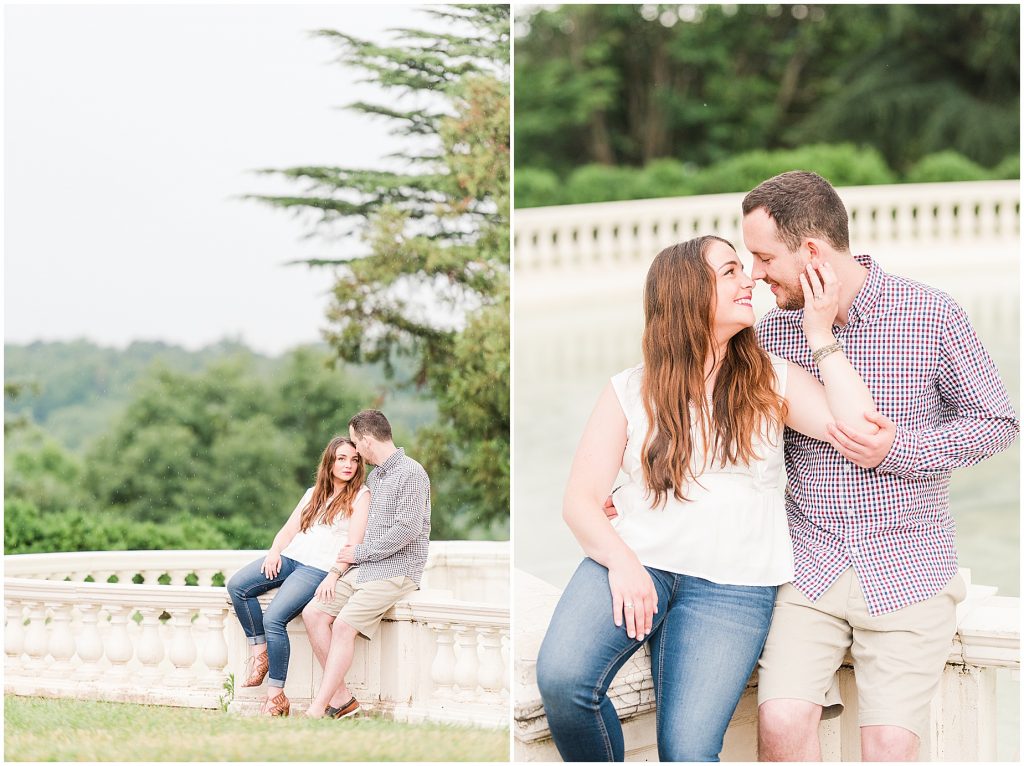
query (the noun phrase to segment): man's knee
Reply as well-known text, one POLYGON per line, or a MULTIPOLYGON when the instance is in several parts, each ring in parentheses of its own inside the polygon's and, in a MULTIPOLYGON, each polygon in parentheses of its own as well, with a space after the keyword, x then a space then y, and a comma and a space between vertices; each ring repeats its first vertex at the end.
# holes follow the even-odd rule
POLYGON ((861 726, 862 761, 904 761, 917 759, 920 739, 916 734, 908 729, 893 725, 861 726))
POLYGON ((763 741, 772 741, 781 739, 804 738, 817 735, 817 727, 820 720, 822 707, 804 700, 792 699, 774 699, 765 701, 758 707, 758 722, 759 738, 763 741))
POLYGON ((308 628, 312 627, 329 626, 334 617, 315 606, 314 602, 309 602, 303 609, 301 614, 304 625, 308 628))
POLYGON ((336 619, 332 627, 332 633, 335 638, 353 639, 359 634, 357 630, 342 619, 336 619))

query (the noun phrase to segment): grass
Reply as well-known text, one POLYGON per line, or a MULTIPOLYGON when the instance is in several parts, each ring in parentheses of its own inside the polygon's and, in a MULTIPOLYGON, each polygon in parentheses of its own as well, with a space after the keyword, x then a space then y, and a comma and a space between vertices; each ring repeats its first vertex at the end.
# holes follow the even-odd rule
POLYGON ((341 720, 307 720, 300 716, 283 719, 238 717, 216 711, 6 695, 5 700, 4 752, 6 761, 507 761, 509 756, 509 731, 438 724, 404 724, 370 717, 341 720))

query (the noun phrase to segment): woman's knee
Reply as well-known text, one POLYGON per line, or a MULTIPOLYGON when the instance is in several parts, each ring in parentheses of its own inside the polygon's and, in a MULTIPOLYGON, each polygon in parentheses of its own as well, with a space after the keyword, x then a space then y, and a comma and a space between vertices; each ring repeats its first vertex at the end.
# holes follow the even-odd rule
POLYGON ((564 651, 564 648, 545 641, 538 654, 536 669, 537 684, 543 700, 548 704, 568 703, 582 695, 591 695, 595 683, 590 677, 586 663, 581 661, 580 652, 578 648, 573 651, 564 651))

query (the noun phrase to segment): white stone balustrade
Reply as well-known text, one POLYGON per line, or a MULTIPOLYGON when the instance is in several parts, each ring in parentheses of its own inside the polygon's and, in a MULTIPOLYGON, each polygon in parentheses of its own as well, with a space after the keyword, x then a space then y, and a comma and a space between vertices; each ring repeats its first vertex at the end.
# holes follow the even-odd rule
MULTIPOLYGON (((992 586, 969 585, 967 600, 958 606, 958 626, 940 688, 932 704, 931 736, 921 744, 920 761, 995 761, 996 726, 995 675, 997 668, 1020 669, 1019 625, 1020 613, 1018 598, 997 597, 992 586)), ((556 761, 560 758, 552 741, 536 683, 536 656, 561 591, 525 572, 517 570, 515 605, 517 618, 514 669, 515 699, 514 724, 514 760, 519 761, 556 761)), ((647 647, 637 652, 618 673, 608 692, 623 724, 627 761, 657 760, 654 717, 655 705, 647 647)), ((850 656, 839 671, 840 690, 847 707, 839 718, 823 722, 818 730, 824 761, 860 761, 857 697, 850 656)), ((756 671, 742 696, 725 737, 722 761, 756 761, 756 671)), ((970 584, 970 570, 960 570, 966 582, 970 584)))
MULTIPOLYGON (((5 692, 15 694, 213 708, 229 701, 224 685, 230 674, 241 680, 248 648, 224 588, 210 584, 217 573, 227 577, 265 551, 119 551, 5 556, 5 692), (200 585, 183 584, 194 573, 200 585), (173 584, 157 584, 166 573, 173 584), (144 583, 134 584, 135 575, 142 575, 144 583), (105 582, 114 573, 120 582, 105 582)), ((365 708, 403 721, 438 720, 502 727, 508 724, 509 555, 507 542, 433 542, 421 589, 389 611, 374 642, 359 640, 349 684, 365 708)), ((292 650, 286 689, 295 709, 302 710, 316 691, 321 674, 299 618, 289 625, 292 650)), ((256 713, 266 688, 238 689, 230 710, 243 714, 256 713)), ((273 591, 261 598, 265 606, 273 596, 273 591)))

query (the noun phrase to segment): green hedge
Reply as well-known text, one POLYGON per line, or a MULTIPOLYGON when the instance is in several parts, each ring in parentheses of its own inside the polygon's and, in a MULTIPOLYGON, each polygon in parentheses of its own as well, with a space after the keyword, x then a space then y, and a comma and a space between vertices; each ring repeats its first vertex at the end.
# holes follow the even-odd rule
POLYGON ((890 168, 876 149, 848 144, 829 145, 819 144, 789 150, 757 151, 746 152, 701 169, 674 159, 658 159, 641 168, 589 164, 575 168, 564 181, 551 171, 537 168, 518 168, 515 173, 515 204, 517 208, 748 191, 765 179, 787 170, 800 169, 817 172, 836 186, 854 186, 908 182, 968 181, 1019 178, 1019 155, 1008 156, 993 169, 985 169, 951 150, 924 157, 903 177, 890 168))

